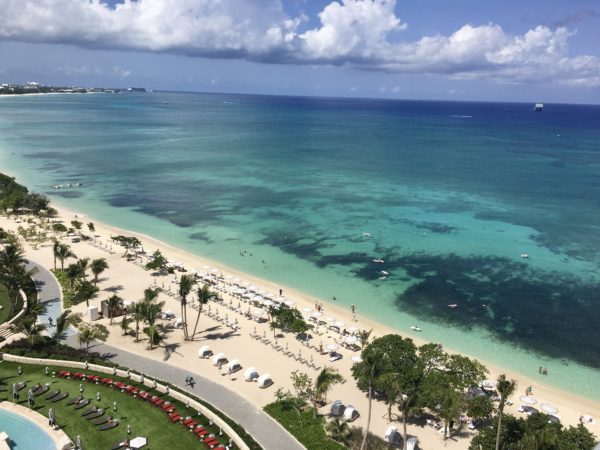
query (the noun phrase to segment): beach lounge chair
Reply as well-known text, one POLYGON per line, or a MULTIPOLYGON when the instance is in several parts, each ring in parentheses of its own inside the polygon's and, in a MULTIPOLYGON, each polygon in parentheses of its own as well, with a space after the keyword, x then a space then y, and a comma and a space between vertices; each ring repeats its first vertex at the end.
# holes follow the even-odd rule
POLYGON ((75 405, 74 409, 78 410, 81 409, 90 404, 91 400, 87 399, 83 400, 76 405, 75 405))
POLYGON ((392 444, 396 443, 399 441, 400 435, 397 430, 398 430, 396 426, 389 426, 386 430, 384 434, 384 441, 389 443, 392 444))
POLYGON ((110 378, 102 378, 101 380, 102 384, 109 385, 113 384, 113 380, 110 378))
POLYGON ((106 417, 101 417, 97 419, 92 421, 92 424, 96 426, 102 425, 111 421, 114 418, 111 416, 104 416, 106 417))
POLYGON ((112 447, 111 450, 118 450, 124 448, 126 448, 129 444, 128 440, 123 441, 119 442, 112 447))
POLYGON ((177 422, 181 420, 183 418, 176 412, 173 413, 169 415, 169 419, 173 422, 177 422))
POLYGON ((118 381, 113 383, 113 386, 119 389, 123 389, 127 386, 126 385, 125 383, 121 381, 118 381))
POLYGON ((194 422, 194 419, 189 416, 187 418, 182 421, 182 425, 183 423, 186 427, 187 426, 191 423, 194 422))
POLYGON ((91 407, 85 410, 81 413, 81 416, 86 416, 95 412, 98 410, 97 407, 93 406, 95 407, 91 407))
POLYGON ((70 400, 70 401, 65 404, 68 405, 68 406, 76 404, 83 400, 83 396, 79 396, 75 398, 70 400))
POLYGON ((162 407, 165 403, 165 400, 158 398, 154 403, 154 405, 158 407, 162 407))
POLYGON ((87 379, 89 382, 98 383, 99 383, 101 379, 100 376, 96 375, 90 375, 92 376, 88 376, 87 379))
POLYGON ((59 395, 61 391, 60 390, 56 390, 51 392, 44 397, 45 400, 50 400, 55 397, 59 395))
POLYGON ((100 432, 101 431, 105 431, 114 428, 119 425, 117 424, 120 422, 112 420, 114 421, 109 421, 99 427, 100 432))
POLYGON ((36 397, 37 397, 44 394, 49 391, 49 386, 43 385, 45 386, 41 386, 37 389, 33 391, 33 395, 36 397))
POLYGON ((90 414, 85 417, 87 421, 88 420, 92 420, 100 417, 104 414, 104 410, 102 409, 98 409, 97 411, 90 414))
POLYGON ((51 399, 51 402, 55 403, 63 400, 69 396, 69 394, 68 392, 64 392, 51 399))
POLYGON ((16 383, 15 388, 18 392, 19 391, 23 390, 26 386, 26 382, 18 382, 20 383, 16 383))
POLYGON ((148 392, 144 391, 140 391, 138 395, 139 398, 143 400, 147 400, 150 395, 148 392))
POLYGON ((85 378, 85 374, 80 372, 77 372, 73 374, 73 378, 76 379, 81 379, 85 378))

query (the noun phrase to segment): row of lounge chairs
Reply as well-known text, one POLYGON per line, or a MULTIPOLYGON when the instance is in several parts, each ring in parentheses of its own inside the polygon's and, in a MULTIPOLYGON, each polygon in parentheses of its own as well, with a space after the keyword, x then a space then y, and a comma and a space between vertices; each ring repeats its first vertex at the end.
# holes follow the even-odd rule
POLYGON ((262 335, 258 333, 253 332, 249 333, 252 338, 270 347, 286 356, 291 358, 313 369, 318 370, 320 367, 317 366, 312 357, 312 355, 307 359, 303 357, 301 353, 295 353, 289 350, 278 343, 270 340, 266 335, 266 333, 262 335))
MULTIPOLYGON (((162 409, 167 415, 170 421, 174 423, 180 423, 198 436, 199 439, 211 449, 218 450, 225 450, 225 446, 220 443, 218 439, 195 420, 188 416, 184 418, 176 410, 175 406, 170 402, 139 388, 128 384, 123 381, 115 381, 108 377, 103 377, 96 375, 89 375, 79 372, 72 373, 64 370, 57 373, 59 377, 78 379, 113 387, 132 396, 148 402, 157 407, 162 409)), ((105 418, 101 417, 104 411, 94 408, 90 408, 81 415, 91 420, 95 425, 99 425, 101 430, 113 428, 119 423, 111 417, 105 418)), ((76 409, 85 407, 91 402, 85 399, 81 396, 73 401, 76 409)), ((123 448, 119 446, 114 449, 123 448)))

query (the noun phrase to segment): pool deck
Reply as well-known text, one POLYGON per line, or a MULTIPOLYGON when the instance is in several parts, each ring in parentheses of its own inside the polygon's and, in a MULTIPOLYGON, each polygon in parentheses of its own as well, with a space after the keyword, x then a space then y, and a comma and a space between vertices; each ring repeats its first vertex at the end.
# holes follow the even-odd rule
POLYGON ((57 449, 62 450, 72 448, 73 444, 70 438, 61 430, 52 428, 48 426, 48 419, 44 416, 23 406, 7 401, 0 402, 0 409, 6 410, 19 415, 35 423, 47 433, 54 441, 57 449))

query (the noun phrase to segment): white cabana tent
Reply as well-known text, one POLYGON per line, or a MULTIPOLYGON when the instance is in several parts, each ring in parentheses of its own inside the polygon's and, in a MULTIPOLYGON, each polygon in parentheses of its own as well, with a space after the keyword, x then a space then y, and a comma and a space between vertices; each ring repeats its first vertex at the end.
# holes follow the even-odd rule
POLYGON ((244 375, 244 379, 249 382, 254 380, 255 379, 259 376, 257 371, 255 367, 250 367, 245 370, 244 375))
POLYGON ((386 430, 384 434, 384 440, 389 443, 395 443, 399 441, 400 435, 396 426, 389 426, 386 430))
POLYGON ((257 380, 258 384, 259 387, 264 389, 268 387, 273 384, 273 381, 270 374, 266 373, 259 376, 257 380))
POLYGON ((330 410, 332 416, 342 416, 344 412, 345 408, 345 406, 342 402, 341 400, 337 400, 332 403, 330 410))
POLYGON ((345 421, 350 422, 355 420, 359 416, 359 412, 357 411, 353 405, 347 405, 344 411, 343 416, 345 421))
POLYGON ((183 326, 183 320, 181 318, 177 318, 173 321, 173 325, 175 328, 179 328, 183 326))
POLYGON ((240 360, 234 359, 227 364, 227 369, 229 373, 234 373, 242 369, 242 367, 239 361, 240 360))
POLYGON ((226 362, 227 360, 226 355, 223 353, 218 353, 212 357, 212 363, 214 366, 218 366, 220 363, 222 364, 226 362))
POLYGON ((213 353, 209 346, 207 345, 205 345, 198 350, 198 357, 202 358, 206 358, 210 357, 213 353))

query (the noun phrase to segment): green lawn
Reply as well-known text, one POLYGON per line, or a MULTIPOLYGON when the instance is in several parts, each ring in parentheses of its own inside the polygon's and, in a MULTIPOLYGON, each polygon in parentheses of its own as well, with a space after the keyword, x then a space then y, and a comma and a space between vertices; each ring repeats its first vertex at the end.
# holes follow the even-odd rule
MULTIPOLYGON (((35 365, 21 364, 23 372, 19 377, 17 363, 2 361, 0 365, 0 384, 8 386, 8 392, 0 392, 0 401, 11 401, 12 383, 26 381, 27 387, 20 392, 19 403, 27 407, 27 389, 37 384, 52 383, 50 389, 70 393, 68 398, 57 403, 44 400, 44 395, 37 397, 34 409, 47 417, 50 406, 55 409, 57 422, 74 442, 77 435, 81 436, 86 449, 107 450, 127 436, 127 424, 131 425, 132 433, 130 437, 143 436, 148 438, 148 449, 167 449, 172 450, 207 449, 206 445, 179 423, 171 423, 166 413, 148 402, 131 396, 114 388, 85 381, 48 376, 44 372, 44 367, 35 365), (89 421, 82 417, 80 413, 88 407, 76 411, 72 406, 65 405, 69 400, 78 396, 80 383, 84 384, 84 397, 92 400, 89 406, 96 405, 107 410, 107 414, 120 419, 119 425, 111 430, 101 431, 89 421), (117 413, 113 412, 112 407, 114 400, 118 406, 117 413), (101 400, 96 402, 96 392, 100 392, 101 400)), ((170 399, 182 417, 192 416, 212 432, 218 435, 218 428, 208 426, 208 419, 203 416, 197 416, 197 412, 174 400, 170 399)), ((64 369, 60 367, 50 367, 50 373, 64 369)), ((224 435, 219 440, 224 443, 228 443, 228 438, 224 435)), ((111 379, 118 380, 117 376, 111 379)))
POLYGON ((286 409, 281 402, 275 402, 265 406, 264 410, 272 417, 276 420, 309 450, 344 450, 345 447, 330 439, 326 434, 324 428, 325 420, 323 416, 317 415, 315 418, 312 410, 303 411, 301 420, 296 411, 290 408, 286 409))

